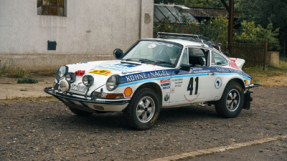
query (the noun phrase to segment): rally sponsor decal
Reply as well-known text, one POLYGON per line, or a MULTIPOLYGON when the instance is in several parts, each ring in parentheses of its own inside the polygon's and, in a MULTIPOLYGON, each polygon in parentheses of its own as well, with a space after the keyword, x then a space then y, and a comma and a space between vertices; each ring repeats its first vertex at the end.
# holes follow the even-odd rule
POLYGON ((147 79, 155 78, 159 77, 163 77, 170 76, 171 75, 171 71, 165 70, 160 70, 158 71, 153 71, 141 73, 134 74, 128 75, 121 77, 121 82, 126 83, 142 80, 147 79))
POLYGON ((183 82, 183 78, 175 78, 177 79, 173 79, 174 85, 174 87, 178 88, 176 87, 181 87, 181 86, 183 82))
POLYGON ((95 66, 95 67, 91 69, 93 70, 102 69, 109 70, 113 70, 117 71, 128 72, 132 70, 134 69, 132 68, 139 66, 134 64, 128 64, 122 63, 120 64, 108 64, 95 66))
POLYGON ((79 62, 81 63, 76 63, 70 65, 78 65, 83 64, 87 64, 89 62, 79 62))
POLYGON ((169 83, 170 81, 170 79, 164 79, 159 81, 161 82, 159 83, 169 83))
POLYGON ((222 79, 219 77, 215 79, 214 84, 215 88, 218 89, 222 86, 222 79))
POLYGON ((90 71, 89 73, 94 74, 103 75, 107 76, 113 74, 110 70, 92 70, 94 71, 90 71))
POLYGON ((192 102, 194 101, 199 97, 200 93, 195 97, 195 98, 191 100, 187 99, 186 95, 184 95, 185 100, 191 103, 192 102))
POLYGON ((167 102, 169 100, 170 96, 170 94, 168 92, 164 97, 164 101, 167 102))
POLYGON ((175 89, 174 86, 171 90, 171 94, 174 94, 175 93, 175 89))
POLYGON ((130 97, 131 96, 133 92, 132 88, 128 87, 124 90, 124 93, 125 97, 130 97))

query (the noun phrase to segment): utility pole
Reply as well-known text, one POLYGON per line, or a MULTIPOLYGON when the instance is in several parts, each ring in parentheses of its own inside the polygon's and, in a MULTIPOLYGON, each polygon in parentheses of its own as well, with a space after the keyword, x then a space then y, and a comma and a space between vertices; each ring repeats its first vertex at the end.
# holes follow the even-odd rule
POLYGON ((222 2, 226 9, 229 13, 229 20, 228 35, 228 47, 230 55, 231 57, 232 55, 232 48, 233 32, 234 16, 234 0, 229 0, 229 7, 225 0, 221 0, 221 2, 222 2))

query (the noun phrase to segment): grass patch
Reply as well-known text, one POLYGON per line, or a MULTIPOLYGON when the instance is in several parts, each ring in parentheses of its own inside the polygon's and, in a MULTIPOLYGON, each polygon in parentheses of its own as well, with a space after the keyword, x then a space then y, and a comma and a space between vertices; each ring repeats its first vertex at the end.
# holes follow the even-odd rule
POLYGON ((20 91, 28 91, 28 89, 26 88, 24 89, 20 89, 20 91))
POLYGON ((25 78, 21 79, 18 79, 17 83, 20 84, 31 84, 38 83, 38 80, 31 78, 25 78))
POLYGON ((287 84, 287 61, 280 61, 280 63, 279 67, 275 67, 269 66, 265 72, 262 68, 263 67, 257 67, 243 68, 243 71, 247 73, 253 77, 254 83, 257 83, 262 84, 262 85, 271 87, 276 86, 286 86, 287 84))
POLYGON ((10 70, 8 76, 14 78, 26 78, 27 76, 30 72, 25 69, 26 68, 17 67, 16 69, 12 69, 11 72, 10 70))

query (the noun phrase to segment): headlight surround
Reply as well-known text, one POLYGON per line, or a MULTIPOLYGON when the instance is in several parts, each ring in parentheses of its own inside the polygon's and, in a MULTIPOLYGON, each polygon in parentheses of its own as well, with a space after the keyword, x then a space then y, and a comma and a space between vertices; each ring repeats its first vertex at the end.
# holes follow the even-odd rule
POLYGON ((92 84, 93 86, 94 80, 93 76, 89 75, 85 75, 82 79, 83 84, 88 87, 90 87, 92 84))
POLYGON ((108 91, 112 91, 115 90, 120 83, 120 76, 118 75, 113 75, 109 77, 106 83, 106 86, 108 91))
POLYGON ((58 69, 55 75, 55 76, 58 81, 64 77, 64 76, 68 71, 68 67, 66 66, 62 66, 59 68, 58 69))
POLYGON ((70 73, 72 72, 68 73, 65 75, 65 77, 66 81, 70 83, 71 83, 75 82, 76 78, 76 77, 75 73, 70 73))

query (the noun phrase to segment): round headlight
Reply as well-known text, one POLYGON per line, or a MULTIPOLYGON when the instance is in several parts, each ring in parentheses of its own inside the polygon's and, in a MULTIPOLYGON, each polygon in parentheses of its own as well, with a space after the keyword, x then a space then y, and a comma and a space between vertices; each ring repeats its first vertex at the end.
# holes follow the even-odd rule
POLYGON ((73 83, 76 79, 76 75, 73 73, 67 73, 65 76, 66 81, 70 83, 73 83))
POLYGON ((61 66, 57 71, 55 76, 57 80, 62 79, 60 78, 64 78, 63 77, 68 71, 68 67, 66 66, 61 66))
POLYGON ((120 83, 120 76, 118 75, 111 75, 113 76, 109 77, 106 83, 106 86, 109 91, 111 91, 115 90, 120 83))
POLYGON ((88 87, 92 85, 94 82, 94 78, 93 77, 89 75, 85 75, 82 79, 83 84, 88 87))

